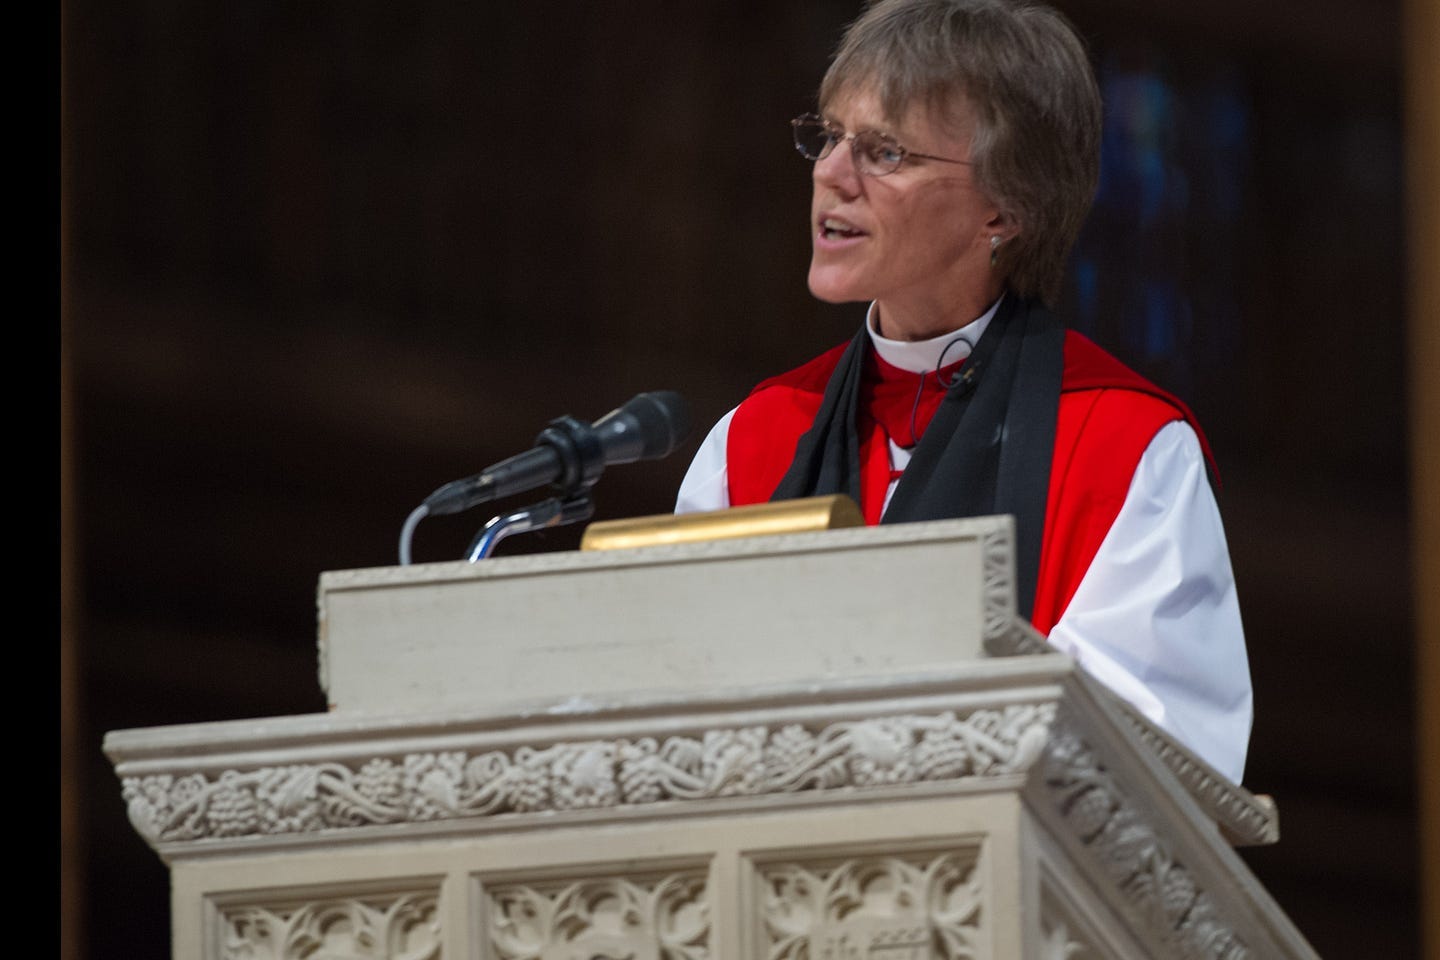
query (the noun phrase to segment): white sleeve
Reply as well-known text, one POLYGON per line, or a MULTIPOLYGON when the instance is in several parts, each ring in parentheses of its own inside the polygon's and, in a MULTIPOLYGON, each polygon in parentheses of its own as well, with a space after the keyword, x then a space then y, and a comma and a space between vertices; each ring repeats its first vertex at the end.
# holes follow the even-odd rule
POLYGON ((1206 476, 1205 460, 1193 429, 1178 420, 1159 431, 1142 456, 1121 509, 1066 610, 1049 635, 1051 644, 1074 657, 1087 671, 1238 784, 1243 772, 1252 720, 1252 694, 1247 655, 1228 550, 1217 507, 1206 476))
POLYGON ((702 443, 683 480, 678 492, 675 513, 685 513, 725 509, 729 507, 728 482, 726 458, 729 426, 735 413, 734 408, 719 420, 702 443))
MULTIPOLYGON (((1238 784, 1243 772, 1252 718, 1251 686, 1246 649, 1226 542, 1197 437, 1189 426, 1180 420, 1160 429, 1140 459, 1124 504, 1060 621, 1051 630, 1049 642, 1075 658, 1085 670, 1238 784)), ((732 409, 710 431, 690 465, 677 496, 676 513, 724 509, 729 506, 726 452, 732 409)))

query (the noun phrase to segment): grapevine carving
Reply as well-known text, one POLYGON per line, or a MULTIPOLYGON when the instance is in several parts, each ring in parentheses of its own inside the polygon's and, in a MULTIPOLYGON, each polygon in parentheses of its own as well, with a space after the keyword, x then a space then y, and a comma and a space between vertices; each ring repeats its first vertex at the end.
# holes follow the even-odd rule
POLYGON ((217 776, 160 774, 123 778, 123 797, 132 823, 142 835, 155 842, 286 834, 435 820, 580 809, 958 779, 1025 771, 1042 753, 1054 712, 1053 703, 977 710, 963 718, 949 712, 840 722, 815 730, 799 725, 711 730, 700 735, 576 742, 484 752, 444 751, 375 757, 352 764, 333 762, 223 771, 217 776))
POLYGON ((1127 800, 1123 793, 1088 745, 1070 730, 1060 730, 1052 737, 1040 767, 1042 778, 1072 835, 1079 839, 1099 868, 1099 874, 1113 883, 1170 956, 1196 960, 1250 960, 1252 951, 1219 913, 1210 895, 1198 886, 1191 871, 1173 855, 1164 840, 1127 800))

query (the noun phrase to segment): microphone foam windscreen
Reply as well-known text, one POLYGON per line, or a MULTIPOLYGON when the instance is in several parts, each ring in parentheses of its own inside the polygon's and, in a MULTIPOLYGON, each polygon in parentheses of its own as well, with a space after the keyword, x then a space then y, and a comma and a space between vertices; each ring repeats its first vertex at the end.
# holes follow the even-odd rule
POLYGON ((635 417, 643 443, 640 459, 654 459, 666 456, 675 450, 684 440, 689 430, 688 405, 681 395, 673 391, 654 391, 639 394, 624 406, 624 412, 635 417))

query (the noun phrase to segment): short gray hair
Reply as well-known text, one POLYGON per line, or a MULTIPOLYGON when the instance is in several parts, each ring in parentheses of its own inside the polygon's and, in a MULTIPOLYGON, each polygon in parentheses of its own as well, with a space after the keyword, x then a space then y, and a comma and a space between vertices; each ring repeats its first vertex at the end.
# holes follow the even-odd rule
POLYGON ((1053 302, 1059 293, 1067 257, 1092 203, 1098 181, 1101 128, 1101 99, 1082 39, 1058 10, 1025 0, 876 0, 849 26, 819 90, 822 109, 846 94, 864 90, 876 95, 888 119, 898 122, 915 103, 923 104, 944 123, 962 96, 973 106, 976 120, 970 159, 980 188, 1020 225, 1020 233, 999 249, 999 266, 1015 294, 1053 302))

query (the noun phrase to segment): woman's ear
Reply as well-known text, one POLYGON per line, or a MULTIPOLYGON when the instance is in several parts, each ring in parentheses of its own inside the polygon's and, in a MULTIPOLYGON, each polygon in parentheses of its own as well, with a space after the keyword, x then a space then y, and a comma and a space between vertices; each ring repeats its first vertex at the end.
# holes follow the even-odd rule
POLYGON ((1018 218, 1004 210, 999 210, 986 222, 986 230, 991 237, 999 237, 1000 243, 1007 243, 1022 232, 1018 218))
POLYGON ((1008 261, 1008 249, 1012 240, 1020 234, 1020 226, 1017 218, 1003 211, 999 211, 986 222, 985 227, 988 238, 990 267, 994 270, 1000 267, 1002 256, 1008 261))

